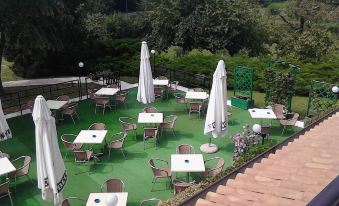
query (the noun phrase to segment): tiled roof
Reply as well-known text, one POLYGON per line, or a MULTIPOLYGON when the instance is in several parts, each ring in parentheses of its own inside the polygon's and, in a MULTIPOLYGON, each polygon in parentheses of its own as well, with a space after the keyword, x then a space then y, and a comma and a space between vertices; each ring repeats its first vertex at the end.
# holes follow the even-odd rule
POLYGON ((237 174, 235 178, 227 181, 226 185, 219 185, 216 191, 211 191, 203 198, 198 199, 195 206, 219 206, 223 205, 232 206, 292 206, 305 205, 309 202, 327 185, 339 174, 339 129, 339 111, 326 120, 279 150, 265 158, 259 163, 255 163, 252 168, 248 168, 242 173, 237 174))

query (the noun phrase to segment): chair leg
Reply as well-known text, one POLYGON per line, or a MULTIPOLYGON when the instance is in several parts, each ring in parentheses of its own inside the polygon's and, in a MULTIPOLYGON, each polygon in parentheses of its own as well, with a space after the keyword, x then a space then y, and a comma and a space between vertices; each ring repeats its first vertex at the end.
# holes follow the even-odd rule
POLYGON ((111 148, 109 148, 108 161, 110 158, 111 148))
POLYGON ((175 138, 176 138, 176 135, 173 128, 172 127, 172 132, 175 138))
POLYGON ((95 109, 95 113, 96 115, 97 106, 96 104, 95 109))
POLYGON ((78 115, 76 111, 75 113, 77 117, 79 121, 80 119, 78 115))
POLYGON ((285 130, 286 126, 287 125, 284 125, 283 131, 282 131, 281 135, 282 137, 285 130))
POLYGON ((11 206, 13 206, 13 203, 11 195, 9 191, 8 190, 8 195, 10 200, 11 206))
POLYGON ((122 156, 123 154, 124 159, 127 159, 124 152, 124 148, 121 148, 122 156))
POLYGON ((155 177, 153 182, 151 192, 153 192, 155 183, 156 183, 157 177, 155 177))
POLYGON ((71 118, 74 124, 75 124, 75 123, 74 119, 72 115, 70 115, 71 118))
POLYGON ((134 130, 135 142, 137 139, 137 135, 136 130, 134 130))

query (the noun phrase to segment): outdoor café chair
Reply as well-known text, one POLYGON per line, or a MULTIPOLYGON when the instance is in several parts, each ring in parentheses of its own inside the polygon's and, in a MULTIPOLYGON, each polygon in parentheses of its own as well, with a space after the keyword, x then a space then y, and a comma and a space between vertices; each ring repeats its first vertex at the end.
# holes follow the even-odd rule
POLYGON ((161 135, 160 136, 164 135, 163 134, 163 130, 166 129, 171 129, 174 136, 175 138, 176 136, 176 135, 174 131, 174 126, 177 119, 177 116, 175 115, 170 115, 165 118, 166 120, 167 118, 167 121, 163 123, 160 124, 161 131, 161 135))
POLYGON ((96 113, 97 107, 101 107, 103 110, 103 116, 105 112, 105 108, 108 107, 111 109, 112 109, 109 98, 107 97, 103 97, 95 95, 94 99, 96 104, 95 107, 95 115, 96 113))
POLYGON ((218 157, 215 157, 208 159, 204 161, 205 165, 205 172, 203 174, 204 177, 211 177, 215 176, 221 172, 225 163, 225 162, 224 158, 218 157), (216 165, 213 167, 211 168, 207 166, 208 162, 213 162, 211 161, 216 161, 216 165))
POLYGON ((262 144, 264 144, 264 141, 267 140, 268 140, 271 127, 271 125, 264 125, 266 126, 261 126, 261 134, 260 134, 262 137, 262 144))
POLYGON ((114 193, 124 192, 125 190, 125 185, 123 181, 120 179, 113 178, 106 180, 101 186, 101 192, 114 193), (105 192, 104 187, 106 184, 106 190, 105 192))
POLYGON ((77 197, 67 197, 69 198, 65 198, 61 203, 61 206, 72 206, 71 203, 72 202, 74 201, 72 200, 77 200, 75 201, 80 202, 83 204, 87 203, 86 202, 85 200, 77 197))
POLYGON ((285 130, 286 127, 289 126, 294 126, 298 119, 299 115, 298 113, 290 113, 288 114, 287 114, 287 119, 281 119, 279 120, 280 124, 284 126, 283 130, 281 134, 282 137, 285 130), (292 117, 288 117, 290 114, 291 116, 292 117))
POLYGON ((24 108, 25 109, 26 109, 30 110, 31 114, 33 112, 34 104, 35 103, 34 100, 29 100, 26 104, 24 108))
POLYGON ((174 195, 175 195, 183 191, 189 187, 195 184, 195 181, 190 182, 186 182, 177 180, 173 180, 174 191, 174 195))
MULTIPOLYGON (((121 91, 120 93, 116 94, 115 99, 116 103, 119 102, 123 104, 126 110, 127 106, 126 108, 126 102, 128 98, 129 92, 130 91, 121 91)), ((117 105, 118 104, 115 104, 115 108, 117 105)))
POLYGON ((124 158, 126 159, 126 157, 124 151, 125 151, 124 146, 124 142, 127 136, 127 133, 125 132, 118 132, 120 133, 116 133, 111 136, 114 137, 119 136, 121 137, 117 140, 111 140, 107 145, 107 146, 109 150, 108 160, 109 158, 110 160, 111 149, 117 149, 121 150, 121 152, 124 158))
POLYGON ((106 125, 103 123, 94 123, 89 126, 88 130, 106 130, 106 125))
POLYGON ((164 88, 162 87, 154 87, 154 93, 155 97, 158 97, 162 99, 164 98, 164 88))
MULTIPOLYGON (((98 157, 94 154, 92 147, 91 149, 85 150, 73 150, 74 155, 75 159, 75 163, 82 164, 87 164, 89 167, 88 173, 90 174, 90 166, 89 164, 91 159, 93 159, 95 164, 95 161, 100 161, 98 157)), ((76 175, 83 173, 84 172, 79 172, 81 173, 77 173, 76 175)))
POLYGON ((155 198, 149 198, 151 199, 146 199, 140 202, 140 206, 158 206, 163 202, 159 199, 155 198))
POLYGON ((158 110, 154 107, 145 107, 143 110, 143 112, 148 113, 158 113, 158 110))
POLYGON ((284 119, 285 110, 285 106, 280 104, 274 104, 272 108, 273 111, 277 118, 277 119, 281 120, 279 119, 284 119))
POLYGON ((151 169, 152 169, 153 177, 152 183, 153 183, 151 191, 153 191, 154 187, 155 184, 158 178, 168 178, 171 184, 172 182, 172 173, 168 163, 168 161, 157 158, 153 158, 148 161, 148 164, 151 169), (164 164, 165 162, 166 166, 165 168, 163 167, 161 168, 157 165, 161 163, 164 164))
POLYGON ((77 120, 80 120, 79 116, 77 112, 78 103, 72 103, 63 108, 62 115, 62 119, 64 119, 64 115, 68 115, 72 120, 75 125, 74 115, 75 116, 79 119, 77 120))
POLYGON ((61 139, 63 143, 66 150, 66 152, 64 158, 65 160, 67 157, 68 152, 72 151, 73 152, 75 150, 80 150, 82 148, 83 144, 79 143, 77 144, 70 141, 70 139, 75 139, 77 135, 71 134, 63 134, 61 137, 61 139))
POLYGON ((183 144, 179 145, 176 149, 176 153, 179 154, 195 154, 195 151, 193 146, 188 144, 183 144))
POLYGON ((158 129, 156 128, 144 128, 143 138, 144 146, 144 151, 145 149, 145 145, 146 141, 148 141, 153 140, 156 147, 157 147, 158 135, 158 129))
POLYGON ((169 83, 171 84, 170 85, 168 89, 168 93, 171 92, 175 93, 177 90, 178 84, 179 86, 179 81, 173 81, 169 83))
POLYGON ((174 93, 174 96, 176 100, 176 107, 177 109, 177 105, 185 105, 186 109, 186 113, 188 109, 187 105, 188 103, 187 99, 186 99, 179 94, 181 93, 174 93))
POLYGON ((200 116, 202 108, 202 103, 200 102, 189 102, 189 118, 191 117, 191 113, 196 112, 194 113, 198 113, 198 117, 200 118, 200 116))
POLYGON ((121 124, 123 132, 124 130, 127 134, 128 131, 134 131, 135 141, 136 139, 137 134, 136 132, 137 128, 137 124, 133 122, 133 118, 127 117, 119 117, 119 121, 121 124))
POLYGON ((18 168, 14 171, 8 174, 8 177, 12 179, 14 179, 15 187, 15 191, 16 189, 16 183, 17 179, 24 176, 28 177, 28 179, 33 183, 29 176, 28 176, 30 167, 31 159, 33 159, 29 156, 22 156, 18 158, 12 161, 11 160, 12 164, 16 164, 16 162, 22 162, 18 168))
POLYGON ((13 206, 13 203, 10 190, 9 189, 9 180, 7 177, 5 182, 0 184, 0 199, 1 199, 8 196, 11 204, 11 206, 13 206))

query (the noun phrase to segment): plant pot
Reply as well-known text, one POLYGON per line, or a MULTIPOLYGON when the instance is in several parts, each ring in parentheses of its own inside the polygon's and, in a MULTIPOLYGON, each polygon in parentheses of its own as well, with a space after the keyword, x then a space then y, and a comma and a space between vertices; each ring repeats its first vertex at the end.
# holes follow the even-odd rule
POLYGON ((233 96, 231 99, 231 103, 233 107, 234 106, 242 109, 248 110, 247 109, 251 108, 254 104, 254 100, 248 99, 241 99, 233 96))

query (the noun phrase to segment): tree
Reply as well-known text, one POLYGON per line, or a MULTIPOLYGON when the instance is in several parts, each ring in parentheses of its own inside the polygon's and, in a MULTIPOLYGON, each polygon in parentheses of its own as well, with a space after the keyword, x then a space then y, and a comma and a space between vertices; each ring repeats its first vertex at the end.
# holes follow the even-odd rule
POLYGON ((228 50, 231 56, 241 50, 246 50, 253 55, 260 54, 263 50, 263 44, 268 38, 268 34, 264 19, 258 5, 249 1, 215 0, 216 1, 202 0, 163 0, 156 10, 145 13, 145 30, 148 31, 148 40, 157 47, 158 50, 166 50, 169 46, 176 45, 182 47, 184 51, 188 51, 194 48, 201 49, 206 49, 214 52, 218 50, 228 50))
MULTIPOLYGON (((71 21, 71 17, 67 15, 65 6, 62 0, 29 0, 25 1, 17 0, 2 0, 0 8, 0 65, 1 65, 3 57, 8 55, 13 58, 21 58, 15 54, 31 52, 41 54, 47 51, 58 51, 63 49, 63 43, 57 32, 61 22, 66 20, 71 21)), ((0 70, 0 94, 4 93, 1 80, 1 67, 0 70)))

